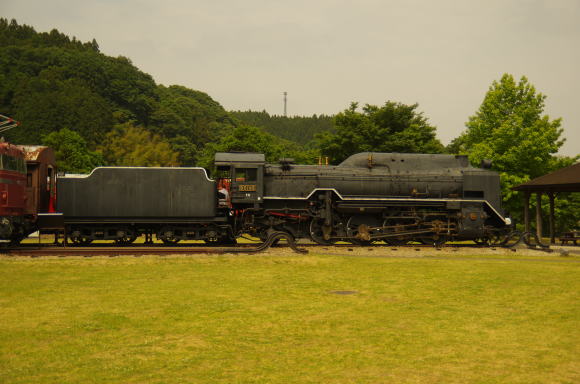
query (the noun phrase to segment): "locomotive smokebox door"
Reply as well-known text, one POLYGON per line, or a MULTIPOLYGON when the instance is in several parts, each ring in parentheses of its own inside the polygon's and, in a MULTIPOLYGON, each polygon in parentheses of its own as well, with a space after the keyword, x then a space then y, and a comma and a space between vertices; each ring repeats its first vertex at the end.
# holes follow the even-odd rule
POLYGON ((263 177, 265 158, 263 154, 251 153, 216 153, 215 158, 215 164, 220 170, 229 169, 230 178, 229 182, 221 182, 222 185, 229 184, 229 192, 231 203, 238 204, 246 204, 255 206, 261 203, 263 196, 263 177))

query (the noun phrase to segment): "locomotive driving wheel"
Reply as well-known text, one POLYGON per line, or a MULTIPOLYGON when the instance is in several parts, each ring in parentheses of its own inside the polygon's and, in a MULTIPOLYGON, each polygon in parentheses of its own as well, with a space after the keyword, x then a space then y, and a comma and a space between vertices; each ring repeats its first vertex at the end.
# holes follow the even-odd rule
POLYGON ((310 224, 309 231, 310 229, 310 236, 312 240, 318 244, 323 245, 333 245, 336 241, 335 239, 331 239, 330 237, 332 230, 332 228, 324 225, 322 219, 313 218, 310 224))
MULTIPOLYGON (((405 229, 405 225, 395 219, 386 219, 383 223, 383 227, 389 227, 388 232, 394 232, 395 234, 398 232, 403 232, 405 229)), ((385 243, 391 246, 400 246, 408 244, 409 238, 404 235, 396 235, 384 238, 385 243)))
POLYGON ((375 228, 380 226, 379 220, 374 217, 370 216, 355 216, 350 217, 346 225, 346 229, 348 237, 348 241, 356 245, 369 245, 375 242, 371 237, 373 231, 371 228, 375 228))

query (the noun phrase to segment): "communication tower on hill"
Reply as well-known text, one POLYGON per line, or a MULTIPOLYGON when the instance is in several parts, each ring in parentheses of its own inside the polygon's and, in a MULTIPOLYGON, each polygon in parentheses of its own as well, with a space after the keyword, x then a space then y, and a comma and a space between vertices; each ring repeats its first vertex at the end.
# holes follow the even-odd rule
POLYGON ((287 92, 283 92, 284 98, 284 117, 288 116, 287 115, 287 92))

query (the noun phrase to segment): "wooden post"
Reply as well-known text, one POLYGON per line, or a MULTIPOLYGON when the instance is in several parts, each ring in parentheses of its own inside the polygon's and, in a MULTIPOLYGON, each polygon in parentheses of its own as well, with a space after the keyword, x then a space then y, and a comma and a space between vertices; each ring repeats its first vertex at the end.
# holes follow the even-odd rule
POLYGON ((555 223, 554 202, 555 199, 554 192, 548 192, 550 207, 549 223, 550 239, 551 244, 555 244, 555 229, 554 227, 555 223))
POLYGON ((529 208, 530 192, 526 191, 524 193, 524 220, 525 232, 529 232, 530 230, 530 225, 529 208))
POLYGON ((539 239, 541 242, 541 239, 543 231, 542 225, 541 206, 541 199, 542 193, 537 191, 536 196, 536 232, 539 239))

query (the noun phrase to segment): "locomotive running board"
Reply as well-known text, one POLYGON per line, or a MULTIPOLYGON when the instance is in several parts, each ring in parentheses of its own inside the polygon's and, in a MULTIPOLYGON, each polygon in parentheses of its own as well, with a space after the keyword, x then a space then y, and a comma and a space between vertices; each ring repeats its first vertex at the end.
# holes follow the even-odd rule
POLYGON ((429 198, 430 199, 422 198, 393 198, 353 197, 343 196, 334 188, 317 188, 305 197, 292 197, 270 196, 263 196, 264 200, 309 200, 313 194, 319 191, 333 191, 342 201, 373 201, 396 202, 429 202, 427 201, 436 202, 451 202, 460 203, 464 202, 471 203, 482 203, 486 205, 503 221, 505 225, 511 225, 511 220, 502 216, 487 200, 479 199, 463 199, 429 198))

